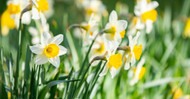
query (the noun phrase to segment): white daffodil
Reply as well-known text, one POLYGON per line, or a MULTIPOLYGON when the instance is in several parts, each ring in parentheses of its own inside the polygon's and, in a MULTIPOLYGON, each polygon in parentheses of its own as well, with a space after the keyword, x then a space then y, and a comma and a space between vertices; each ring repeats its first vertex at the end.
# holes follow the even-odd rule
POLYGON ((129 30, 127 34, 128 35, 134 35, 138 32, 137 31, 144 29, 145 25, 144 27, 144 24, 142 24, 141 19, 138 17, 133 17, 132 21, 129 26, 129 30))
POLYGON ((141 18, 141 24, 144 24, 146 27, 146 33, 150 33, 152 29, 153 22, 155 22, 157 17, 157 11, 154 9, 159 6, 158 2, 154 1, 146 0, 138 0, 137 3, 136 7, 135 5, 135 10, 134 12, 137 17, 141 18))
POLYGON ((131 35, 129 37, 129 44, 130 50, 127 54, 126 56, 126 60, 125 67, 124 67, 126 70, 130 68, 130 62, 132 67, 135 63, 137 59, 138 60, 139 60, 141 56, 142 52, 142 44, 140 45, 135 45, 137 44, 137 40, 140 34, 140 31, 139 33, 138 31, 136 35, 133 39, 131 35))
POLYGON ((99 21, 101 19, 102 15, 107 14, 106 8, 105 7, 101 1, 99 0, 77 0, 76 4, 77 4, 78 7, 80 7, 84 8, 85 12, 86 19, 88 19, 91 15, 92 13, 96 14, 94 16, 95 19, 99 21))
POLYGON ((95 37, 97 34, 98 33, 97 20, 94 19, 94 14, 91 14, 91 16, 88 22, 88 23, 81 24, 83 25, 81 26, 83 30, 80 31, 82 31, 83 45, 84 47, 88 46, 95 37))
POLYGON ((145 66, 144 68, 143 66, 145 62, 145 60, 143 57, 139 63, 138 62, 136 69, 135 67, 132 71, 128 72, 133 74, 132 79, 130 82, 130 85, 133 85, 138 82, 138 80, 142 79, 142 78, 144 75, 146 68, 145 70, 145 66))
POLYGON ((29 27, 28 30, 29 32, 32 37, 32 44, 39 44, 40 43, 40 39, 38 31, 35 27, 29 27))
POLYGON ((112 54, 107 57, 107 63, 104 68, 103 70, 99 75, 99 76, 103 76, 107 74, 107 73, 110 68, 110 72, 113 79, 114 78, 119 68, 121 67, 122 63, 122 57, 121 53, 116 53, 118 54, 112 54))
POLYGON ((49 9, 48 5, 48 1, 46 0, 31 0, 33 1, 32 14, 32 19, 40 19, 40 14, 42 14, 42 11, 48 11, 49 9))
POLYGON ((45 32, 43 34, 42 32, 41 40, 41 44, 33 45, 35 46, 30 46, 31 51, 36 54, 37 54, 37 56, 35 61, 36 65, 37 63, 38 65, 47 63, 48 61, 56 67, 59 67, 60 63, 60 59, 59 56, 66 54, 67 50, 66 48, 60 45, 59 45, 63 40, 63 36, 64 35, 60 34, 52 38, 50 34, 45 32))
POLYGON ((123 20, 118 20, 118 17, 116 11, 113 10, 110 15, 109 18, 109 22, 107 23, 105 28, 106 30, 104 34, 105 38, 105 42, 108 43, 105 45, 109 45, 106 47, 112 51, 116 50, 119 45, 121 41, 122 37, 124 37, 125 33, 125 30, 127 26, 127 21, 123 20))

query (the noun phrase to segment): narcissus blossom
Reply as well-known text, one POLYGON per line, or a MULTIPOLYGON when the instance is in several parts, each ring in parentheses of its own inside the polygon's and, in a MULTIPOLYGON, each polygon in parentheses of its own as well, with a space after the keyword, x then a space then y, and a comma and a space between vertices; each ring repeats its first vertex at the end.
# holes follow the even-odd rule
POLYGON ((116 53, 118 54, 111 54, 111 55, 107 57, 107 63, 104 68, 102 72, 101 72, 99 76, 103 76, 107 74, 107 73, 109 69, 112 77, 113 78, 114 78, 116 74, 118 69, 121 67, 122 63, 122 57, 121 53, 116 53))
POLYGON ((142 44, 138 45, 137 44, 137 40, 140 34, 140 32, 136 32, 138 33, 136 35, 133 39, 131 35, 129 37, 129 45, 130 49, 127 53, 126 58, 125 68, 126 70, 130 68, 130 62, 132 67, 135 63, 137 59, 138 60, 139 60, 141 56, 142 52, 142 44))
POLYGON ((157 11, 154 9, 159 6, 158 2, 154 1, 146 0, 138 0, 137 3, 137 5, 135 7, 135 12, 134 10, 135 15, 141 19, 141 23, 138 24, 142 24, 146 26, 146 32, 149 33, 151 32, 153 26, 153 22, 155 22, 157 18, 157 11))
MULTIPOLYGON (((137 65, 138 66, 132 69, 133 74, 132 79, 130 82, 130 85, 133 85, 138 82, 138 80, 142 79, 143 75, 144 76, 146 68, 144 67, 143 66, 145 62, 145 60, 143 57, 141 60, 137 65)), ((130 70, 129 74, 131 72, 130 70)))
POLYGON ((48 11, 49 9, 48 5, 48 1, 46 0, 31 0, 33 1, 32 14, 32 18, 35 19, 40 19, 40 14, 42 14, 42 11, 48 11))
POLYGON ((54 37, 50 37, 52 36, 48 33, 44 32, 41 37, 41 44, 37 44, 33 46, 30 46, 30 48, 33 53, 37 54, 37 56, 35 61, 36 65, 37 63, 38 65, 47 63, 48 61, 56 67, 59 67, 60 63, 60 59, 59 56, 66 54, 67 50, 66 48, 60 45, 63 40, 63 36, 64 35, 60 34, 54 37))
POLYGON ((107 23, 105 28, 106 30, 104 36, 105 34, 105 41, 107 44, 105 45, 109 45, 106 47, 112 51, 116 50, 120 43, 122 38, 123 38, 125 34, 125 30, 127 26, 127 21, 123 20, 118 20, 118 17, 116 11, 113 10, 110 15, 109 18, 109 22, 107 23))

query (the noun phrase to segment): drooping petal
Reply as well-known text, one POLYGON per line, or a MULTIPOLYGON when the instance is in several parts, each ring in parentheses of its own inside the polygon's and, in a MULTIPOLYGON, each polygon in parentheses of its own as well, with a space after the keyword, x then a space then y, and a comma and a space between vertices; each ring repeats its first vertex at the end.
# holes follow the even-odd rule
POLYGON ((107 66, 105 66, 103 70, 99 75, 99 76, 103 76, 107 74, 109 67, 107 66))
POLYGON ((51 38, 49 42, 53 44, 55 44, 59 45, 63 40, 63 36, 64 35, 60 34, 56 36, 52 38, 51 38))
POLYGON ((60 58, 58 57, 54 57, 56 58, 50 58, 48 59, 50 63, 56 67, 57 69, 59 67, 60 63, 60 58))
POLYGON ((38 54, 42 54, 44 50, 44 47, 39 44, 37 44, 33 46, 30 46, 30 49, 33 53, 38 54))
POLYGON ((32 9, 32 19, 40 19, 39 13, 36 7, 33 6, 32 9))
POLYGON ((117 72, 117 69, 113 67, 110 69, 110 71, 112 78, 114 78, 117 72))
POLYGON ((116 30, 117 32, 121 32, 125 30, 127 27, 127 21, 123 20, 120 20, 116 22, 116 30))
POLYGON ((118 18, 117 14, 115 10, 113 10, 110 14, 109 18, 109 22, 115 22, 119 19, 118 18))
POLYGON ((149 20, 146 20, 146 33, 148 33, 148 35, 151 31, 153 27, 153 21, 149 20))
POLYGON ((43 32, 41 36, 41 43, 42 45, 46 45, 50 42, 48 42, 51 37, 50 33, 46 32, 43 32))
POLYGON ((38 65, 47 63, 48 62, 48 58, 44 55, 43 54, 41 55, 37 55, 35 62, 35 64, 39 64, 38 65))
POLYGON ((67 53, 67 49, 64 47, 60 45, 58 46, 59 48, 59 55, 57 56, 59 56, 63 55, 67 53))

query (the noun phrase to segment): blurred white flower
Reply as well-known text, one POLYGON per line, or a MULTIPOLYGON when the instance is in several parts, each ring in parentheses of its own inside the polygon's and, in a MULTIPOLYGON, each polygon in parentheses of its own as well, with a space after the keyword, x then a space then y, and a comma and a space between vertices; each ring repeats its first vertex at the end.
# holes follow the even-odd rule
POLYGON ((138 60, 139 60, 141 56, 142 52, 142 44, 140 45, 135 45, 137 44, 137 40, 140 34, 140 31, 139 33, 138 31, 136 35, 133 39, 131 35, 129 37, 129 44, 130 50, 127 54, 126 56, 126 60, 125 67, 124 67, 126 70, 130 68, 130 62, 132 67, 135 63, 137 59, 138 60))
POLYGON ((145 25, 144 27, 144 24, 141 23, 141 19, 138 17, 133 17, 133 18, 129 26, 129 30, 127 34, 128 35, 135 35, 136 34, 138 30, 140 30, 144 29, 145 25))
MULTIPOLYGON (((113 10, 110 15, 109 18, 109 22, 107 23, 105 28, 106 30, 104 34, 105 38, 105 42, 109 51, 113 51, 116 50, 119 45, 121 41, 122 37, 124 37, 123 34, 125 34, 125 30, 127 26, 127 21, 123 20, 118 20, 118 17, 116 11, 113 10)), ((107 52, 110 53, 112 52, 107 52)))
POLYGON ((135 12, 134 10, 135 15, 141 19, 141 24, 144 24, 146 27, 146 33, 150 33, 152 29, 153 22, 155 22, 157 17, 157 11, 154 9, 159 6, 158 2, 154 1, 150 1, 152 2, 145 0, 138 0, 137 3, 137 5, 135 7, 135 12))
POLYGON ((138 82, 139 79, 143 79, 142 78, 144 75, 145 71, 145 67, 143 67, 144 63, 145 63, 145 59, 143 57, 139 63, 138 63, 136 68, 133 69, 133 74, 131 82, 130 80, 130 85, 133 85, 138 82))
POLYGON ((36 54, 37 54, 37 56, 35 61, 36 65, 37 63, 38 65, 47 63, 48 61, 56 67, 59 67, 60 63, 60 59, 59 56, 66 54, 67 50, 66 48, 60 45, 59 45, 63 40, 63 36, 64 35, 60 34, 52 38, 50 34, 46 32, 44 32, 43 34, 42 32, 41 39, 41 44, 37 44, 33 46, 30 46, 31 51, 36 54))
POLYGON ((48 11, 49 9, 48 5, 48 1, 46 0, 31 0, 33 1, 32 14, 32 19, 40 19, 40 14, 42 14, 42 11, 48 11))

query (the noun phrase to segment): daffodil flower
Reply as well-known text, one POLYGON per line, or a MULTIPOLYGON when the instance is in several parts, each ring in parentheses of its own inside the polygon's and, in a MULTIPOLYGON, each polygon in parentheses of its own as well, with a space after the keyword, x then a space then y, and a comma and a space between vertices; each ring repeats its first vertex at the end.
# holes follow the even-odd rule
MULTIPOLYGON (((142 79, 142 78, 144 75, 146 68, 145 70, 145 66, 144 68, 143 66, 145 62, 145 60, 143 57, 141 60, 137 65, 137 67, 132 70, 133 72, 132 80, 130 81, 130 85, 133 85, 138 82, 138 80, 142 79)), ((131 72, 132 71, 128 72, 131 73, 131 72)))
POLYGON ((140 34, 140 32, 136 32, 138 33, 136 35, 133 39, 131 35, 129 37, 129 44, 130 50, 126 56, 126 60, 125 67, 124 67, 126 70, 130 68, 130 62, 132 67, 135 63, 137 61, 135 60, 139 60, 141 56, 142 52, 142 44, 140 45, 135 45, 137 44, 137 40, 140 34))
POLYGON ((45 32, 44 32, 41 37, 41 44, 33 45, 35 46, 30 46, 31 51, 36 54, 37 54, 37 56, 35 61, 36 65, 37 63, 38 65, 47 63, 48 61, 56 67, 59 67, 60 63, 60 59, 59 56, 66 54, 67 50, 66 48, 60 45, 59 45, 63 40, 63 36, 64 35, 60 34, 52 38, 50 34, 45 32))
MULTIPOLYGON (((2 30, 1 28, 2 35, 7 35, 9 31, 9 29, 11 29, 18 28, 19 24, 19 18, 21 13, 21 9, 22 10, 24 6, 23 5, 27 3, 22 0, 21 1, 15 0, 10 0, 9 2, 8 0, 7 8, 3 13, 1 17, 1 26, 2 30)), ((28 17, 29 17, 28 13, 25 13, 22 18, 22 23, 27 24, 31 21, 30 20, 28 17)))
POLYGON ((87 24, 85 23, 84 22, 81 26, 83 30, 82 33, 83 37, 82 35, 83 39, 83 46, 88 46, 95 37, 96 36, 98 32, 97 21, 98 20, 94 19, 94 14, 92 13, 90 18, 87 24))
POLYGON ((107 73, 110 68, 110 72, 113 79, 114 78, 116 74, 118 69, 121 67, 122 63, 122 57, 121 53, 116 53, 118 54, 111 54, 111 55, 107 57, 107 61, 108 60, 106 65, 105 66, 103 70, 99 75, 99 76, 103 76, 107 74, 107 73))
POLYGON ((32 18, 35 19, 40 19, 40 14, 42 14, 42 11, 48 11, 49 9, 47 0, 31 0, 33 1, 32 14, 32 18))
POLYGON ((109 45, 106 47, 112 51, 116 50, 119 45, 121 41, 122 37, 124 37, 123 34, 125 34, 125 30, 127 26, 127 21, 123 20, 118 20, 118 17, 116 11, 113 10, 110 15, 109 17, 109 21, 106 25, 105 30, 106 30, 104 36, 105 34, 105 41, 107 44, 105 45, 109 45))
POLYGON ((127 34, 128 35, 134 35, 138 32, 137 31, 144 29, 145 26, 141 23, 141 19, 138 17, 133 17, 132 21, 129 26, 129 30, 127 34))
POLYGON ((152 29, 153 22, 155 22, 157 17, 157 11, 154 9, 159 6, 158 2, 154 1, 146 0, 138 0, 137 3, 136 7, 135 5, 135 10, 134 12, 137 17, 141 18, 141 23, 138 24, 142 24, 146 26, 146 33, 150 33, 152 29))

